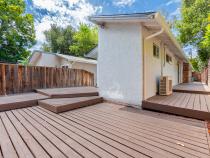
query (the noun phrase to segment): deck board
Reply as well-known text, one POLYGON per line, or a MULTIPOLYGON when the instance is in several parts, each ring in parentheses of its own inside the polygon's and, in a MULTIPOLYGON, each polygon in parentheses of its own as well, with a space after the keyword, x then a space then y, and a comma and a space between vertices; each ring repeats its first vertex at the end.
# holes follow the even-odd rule
POLYGON ((50 99, 42 100, 38 101, 39 106, 40 106, 46 109, 56 113, 59 113, 83 107, 92 105, 103 102, 103 101, 102 97, 96 96, 88 96, 90 97, 85 97, 67 98, 62 98, 50 99))
POLYGON ((27 146, 29 147, 31 152, 32 152, 35 157, 42 158, 42 157, 44 158, 48 158, 50 157, 47 153, 42 147, 34 138, 30 133, 19 121, 13 114, 11 111, 7 111, 6 113, 8 116, 11 122, 12 122, 19 134, 22 138, 27 146))
POLYGON ((31 116, 32 118, 36 120, 41 124, 47 129, 50 131, 56 136, 69 146, 69 150, 73 150, 75 151, 83 157, 86 156, 84 157, 90 158, 94 158, 98 157, 97 155, 90 151, 82 145, 72 138, 67 136, 69 134, 70 136, 69 132, 61 131, 52 125, 47 122, 41 117, 40 116, 38 112, 30 109, 24 109, 24 112, 31 116))
POLYGON ((193 107, 194 110, 201 110, 200 105, 201 107, 200 102, 200 96, 201 95, 197 94, 196 93, 193 107))
POLYGON ((66 124, 67 123, 60 120, 55 117, 51 116, 49 118, 45 116, 49 116, 45 112, 41 110, 41 112, 40 113, 39 109, 35 109, 31 110, 31 111, 39 113, 39 117, 41 117, 43 119, 47 119, 48 123, 49 123, 55 127, 57 127, 62 130, 65 134, 77 141, 81 144, 85 146, 84 147, 91 151, 97 155, 99 155, 101 157, 113 157, 113 155, 106 151, 102 149, 98 146, 95 144, 96 140, 92 142, 85 138, 89 135, 77 135, 79 134, 73 131, 77 130, 73 127, 69 127, 69 125, 66 126, 70 128, 66 128, 65 126, 66 124), (53 120, 57 120, 56 122, 53 120), (61 123, 58 123, 59 122, 61 123))
MULTIPOLYGON (((101 111, 101 107, 99 111, 97 108, 95 115, 99 114, 103 114, 108 115, 108 116, 113 118, 114 117, 126 119, 126 121, 125 122, 129 124, 133 124, 137 126, 141 126, 141 128, 148 128, 148 129, 153 131, 153 132, 157 131, 164 132, 161 134, 170 134, 171 137, 171 135, 180 136, 185 138, 192 139, 193 137, 193 141, 202 143, 202 144, 206 143, 200 139, 206 135, 205 131, 201 130, 199 129, 201 128, 191 128, 191 131, 185 131, 185 129, 179 124, 174 123, 174 126, 170 124, 170 126, 167 121, 162 122, 162 123, 164 126, 155 125, 155 120, 156 121, 161 121, 161 119, 158 119, 154 118, 154 122, 147 117, 141 116, 139 119, 138 115, 134 116, 132 115, 131 117, 130 115, 126 117, 126 113, 123 115, 116 114, 114 111, 112 114, 112 112, 104 110, 101 111), (137 120, 139 121, 136 121, 137 120), (181 129, 183 130, 180 130, 181 129)), ((95 109, 91 109, 92 112, 95 109)), ((170 120, 169 123, 171 123, 170 120)))
MULTIPOLYGON (((136 139, 140 141, 143 141, 150 142, 152 146, 153 145, 155 144, 154 142, 160 143, 159 144, 158 146, 156 143, 156 148, 157 146, 159 147, 164 144, 168 146, 168 150, 172 149, 174 152, 177 148, 177 152, 181 152, 179 153, 184 155, 182 156, 186 155, 182 152, 184 151, 190 153, 194 153, 194 146, 186 143, 187 144, 186 146, 190 147, 193 149, 184 148, 186 149, 181 148, 175 144, 174 143, 174 139, 167 138, 160 134, 161 133, 157 134, 154 132, 149 132, 149 131, 145 129, 139 130, 139 128, 129 125, 128 124, 125 126, 121 123, 119 123, 119 120, 113 121, 112 120, 111 124, 107 116, 106 120, 105 117, 95 117, 96 115, 95 113, 93 117, 92 115, 91 121, 90 118, 88 121, 89 115, 89 113, 87 113, 83 120, 84 122, 85 120, 84 124, 88 124, 87 123, 92 121, 94 125, 98 124, 98 127, 104 126, 104 130, 110 131, 111 129, 119 134, 122 133, 129 136, 128 139, 136 139), (152 137, 153 141, 152 143, 149 141, 152 137)), ((206 154, 207 153, 205 149, 201 148, 200 147, 200 151, 202 151, 206 154)), ((67 118, 72 119, 72 114, 68 114, 67 118)), ((77 116, 81 117, 84 116, 84 113, 83 113, 77 116)), ((77 121, 76 118, 73 120, 77 121)), ((206 150, 208 148, 207 146, 206 150)))
POLYGON ((59 138, 55 137, 54 136, 51 132, 52 131, 50 131, 43 127, 41 123, 37 122, 28 115, 22 110, 18 110, 19 113, 32 124, 33 124, 34 127, 39 130, 40 133, 44 133, 44 134, 48 140, 50 140, 55 146, 61 150, 61 152, 65 154, 66 156, 71 155, 73 157, 77 158, 81 158, 81 156, 73 150, 61 140, 59 138))
POLYGON ((184 83, 174 86, 173 89, 174 92, 191 93, 202 94, 210 94, 210 89, 206 84, 198 82, 193 82, 191 83, 184 83))
POLYGON ((182 157, 190 158, 197 157, 209 158, 210 156, 207 129, 205 121, 197 120, 155 112, 150 112, 146 111, 109 103, 103 103, 92 106, 69 111, 64 113, 56 114, 40 107, 31 107, 4 112, 0 112, 0 157, 3 152, 2 157, 41 157, 85 157, 90 158, 103 157, 107 158, 111 157, 142 158, 151 157, 160 158, 169 157, 173 158, 182 157))
POLYGON ((15 148, 17 153, 18 153, 19 157, 32 158, 34 157, 32 153, 31 153, 29 149, 20 136, 13 125, 12 124, 9 119, 5 113, 3 113, 0 115, 3 122, 8 133, 13 144, 15 148))
POLYGON ((210 120, 210 111, 209 113, 210 105, 210 95, 203 94, 187 93, 174 92, 172 95, 168 96, 162 96, 162 101, 160 101, 156 102, 155 100, 151 99, 150 99, 143 101, 142 106, 143 108, 153 110, 165 112, 178 115, 194 118, 204 120, 210 120))
POLYGON ((1 96, 0 99, 0 111, 12 110, 15 109, 27 107, 32 106, 34 106, 38 104, 38 100, 41 100, 49 98, 50 97, 41 94, 35 93, 24 93, 26 94, 21 94, 5 96, 1 96))
POLYGON ((18 158, 18 156, 14 147, 6 130, 2 121, 2 119, 0 119, 0 141, 1 149, 4 157, 5 154, 5 157, 12 158, 18 158))
POLYGON ((127 149, 125 150, 123 146, 122 145, 115 142, 110 139, 106 139, 108 138, 101 136, 103 135, 98 135, 97 133, 93 131, 88 129, 84 130, 83 127, 78 125, 71 122, 65 123, 67 122, 64 122, 62 117, 58 116, 54 116, 47 111, 43 112, 44 111, 40 112, 45 114, 46 115, 50 118, 58 123, 62 123, 67 129, 71 130, 79 135, 84 138, 90 141, 90 140, 95 144, 98 146, 99 146, 115 156, 120 157, 132 157, 128 154, 133 154, 134 151, 125 153, 123 151, 129 151, 129 149, 127 149), (106 144, 111 144, 116 148, 113 148, 109 145, 106 144), (118 150, 116 149, 117 147, 118 149, 118 150), (122 152, 121 150, 122 149, 122 152))
POLYGON ((31 123, 29 122, 17 111, 12 112, 14 113, 14 114, 17 118, 25 127, 26 128, 27 128, 29 132, 30 130, 31 135, 36 139, 39 144, 41 144, 41 145, 49 155, 52 155, 52 157, 58 157, 62 158, 66 157, 56 146, 53 142, 46 137, 44 136, 43 135, 39 130, 40 129, 35 128, 33 124, 29 124, 31 123))
POLYGON ((41 89, 36 89, 36 93, 37 92, 44 95, 49 96, 51 98, 64 98, 79 97, 96 96, 98 96, 98 92, 97 88, 93 87, 71 87, 67 88, 57 88, 41 89))

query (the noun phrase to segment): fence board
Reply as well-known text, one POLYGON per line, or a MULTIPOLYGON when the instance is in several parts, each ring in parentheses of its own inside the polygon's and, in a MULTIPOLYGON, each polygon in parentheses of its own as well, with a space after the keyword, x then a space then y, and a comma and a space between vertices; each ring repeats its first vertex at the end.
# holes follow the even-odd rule
POLYGON ((0 64, 0 95, 14 94, 16 93, 31 92, 35 90, 33 89, 50 88, 72 87, 79 86, 94 86, 94 74, 91 73, 84 70, 76 69, 45 67, 25 66, 14 64, 0 64))

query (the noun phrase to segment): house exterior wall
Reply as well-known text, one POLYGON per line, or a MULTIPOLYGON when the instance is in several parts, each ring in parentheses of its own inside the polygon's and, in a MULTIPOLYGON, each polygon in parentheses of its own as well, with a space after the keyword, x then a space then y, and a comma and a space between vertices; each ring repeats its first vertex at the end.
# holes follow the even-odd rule
POLYGON ((40 66, 55 67, 60 67, 61 63, 61 61, 58 57, 53 54, 47 53, 40 53, 40 55, 37 60, 36 59, 34 63, 30 63, 31 65, 36 66, 40 66))
POLYGON ((142 67, 142 41, 141 28, 140 24, 136 23, 128 24, 124 23, 118 24, 114 24, 108 23, 110 24, 106 24, 105 28, 99 28, 99 41, 98 70, 97 69, 98 78, 99 94, 105 99, 120 102, 126 103, 134 105, 141 105, 143 88, 142 87, 143 78, 142 67))
POLYGON ((153 43, 160 47, 160 41, 156 40, 158 39, 151 38, 153 39, 145 40, 144 41, 144 70, 144 82, 145 86, 144 91, 144 99, 146 99, 150 97, 155 95, 158 90, 158 87, 159 79, 161 75, 161 55, 162 57, 161 51, 159 57, 154 57, 153 54, 153 43))
POLYGON ((71 62, 67 60, 57 56, 53 54, 47 53, 41 53, 33 63, 30 63, 30 65, 35 66, 40 66, 53 67, 57 67, 59 68, 63 66, 68 66, 69 68, 78 69, 82 69, 90 72, 94 74, 94 82, 96 86, 97 84, 97 64, 92 64, 77 62, 71 62))
POLYGON ((76 69, 81 69, 85 70, 94 74, 94 82, 96 86, 97 84, 97 66, 96 64, 92 64, 77 62, 72 62, 68 61, 65 59, 61 59, 61 66, 68 65, 70 69, 71 68, 76 69))
POLYGON ((182 67, 183 63, 179 61, 179 67, 178 65, 178 61, 171 51, 168 50, 167 45, 164 44, 157 36, 153 38, 146 40, 146 37, 150 35, 152 33, 148 32, 144 27, 142 33, 143 31, 144 47, 144 99, 150 98, 151 97, 157 94, 159 87, 159 80, 161 75, 167 76, 171 76, 173 85, 177 85, 177 84, 182 82, 181 78, 182 74, 182 67), (153 54, 153 44, 159 46, 159 57, 155 57, 153 54), (170 63, 166 62, 166 54, 169 54, 172 58, 172 62, 170 63))
POLYGON ((166 62, 165 59, 163 59, 165 64, 163 64, 163 75, 166 76, 171 76, 172 78, 172 82, 173 86, 178 84, 179 82, 179 78, 178 71, 179 73, 178 67, 179 69, 178 62, 178 61, 172 53, 167 49, 166 48, 166 53, 170 55, 172 58, 172 62, 170 63, 166 62))

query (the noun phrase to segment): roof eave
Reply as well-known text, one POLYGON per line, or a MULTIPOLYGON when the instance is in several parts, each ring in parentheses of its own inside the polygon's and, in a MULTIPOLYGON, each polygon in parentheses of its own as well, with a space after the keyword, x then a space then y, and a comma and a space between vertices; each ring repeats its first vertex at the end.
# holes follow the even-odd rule
POLYGON ((81 63, 91 64, 96 65, 97 63, 97 61, 88 59, 83 60, 83 61, 75 59, 71 59, 61 54, 57 53, 56 52, 56 56, 57 56, 61 58, 65 59, 69 61, 81 63), (86 60, 86 61, 85 62, 85 60, 86 60), (88 60, 89 60, 89 61, 88 62, 88 60))
POLYGON ((167 23, 166 24, 165 20, 163 16, 162 17, 160 13, 156 13, 155 15, 155 19, 159 24, 160 26, 161 24, 161 28, 162 26, 164 30, 168 35, 172 41, 178 49, 180 53, 180 54, 186 63, 187 61, 188 63, 188 60, 182 49, 180 45, 170 30, 167 23))
POLYGON ((95 16, 89 17, 89 20, 94 23, 96 24, 100 24, 106 22, 146 22, 146 21, 154 19, 154 15, 156 14, 150 14, 152 15, 148 15, 137 17, 139 16, 126 15, 118 16, 120 15, 112 16, 95 16))
POLYGON ((149 15, 141 16, 141 17, 129 15, 121 16, 115 15, 117 16, 95 16, 89 17, 89 20, 94 23, 98 25, 100 25, 107 22, 126 22, 136 22, 143 23, 147 22, 156 21, 164 30, 164 31, 169 37, 179 51, 180 57, 186 62, 188 62, 188 60, 183 51, 180 45, 174 36, 171 32, 169 27, 168 26, 168 25, 163 17, 159 12, 157 12, 149 15))

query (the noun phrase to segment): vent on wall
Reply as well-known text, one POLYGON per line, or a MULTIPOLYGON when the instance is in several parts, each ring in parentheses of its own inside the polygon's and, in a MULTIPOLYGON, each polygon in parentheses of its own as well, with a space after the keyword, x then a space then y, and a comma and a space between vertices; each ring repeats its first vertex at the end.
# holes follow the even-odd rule
POLYGON ((159 95, 168 95, 172 94, 172 77, 170 76, 161 76, 160 78, 159 91, 159 95))

